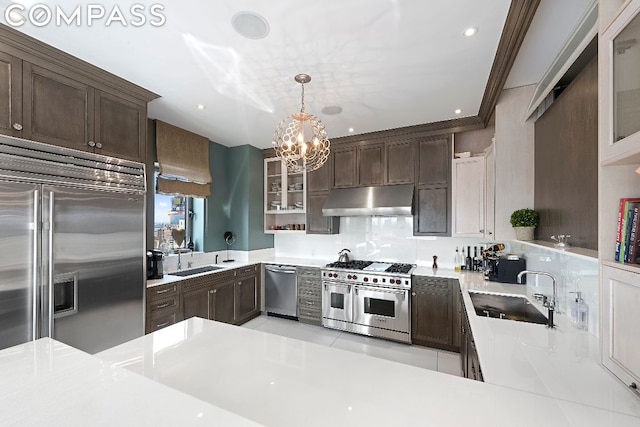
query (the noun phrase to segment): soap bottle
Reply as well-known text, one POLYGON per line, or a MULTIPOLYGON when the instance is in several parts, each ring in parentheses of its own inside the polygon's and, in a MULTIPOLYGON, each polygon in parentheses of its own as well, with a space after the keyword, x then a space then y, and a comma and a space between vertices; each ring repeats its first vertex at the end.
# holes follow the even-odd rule
POLYGON ((457 245, 456 248, 454 258, 454 270, 456 271, 460 271, 461 267, 460 259, 460 255, 457 245))
POLYGON ((574 327, 580 330, 588 330, 588 305, 586 304, 581 296, 581 292, 569 292, 577 294, 575 300, 571 301, 570 306, 570 312, 572 324, 574 327))

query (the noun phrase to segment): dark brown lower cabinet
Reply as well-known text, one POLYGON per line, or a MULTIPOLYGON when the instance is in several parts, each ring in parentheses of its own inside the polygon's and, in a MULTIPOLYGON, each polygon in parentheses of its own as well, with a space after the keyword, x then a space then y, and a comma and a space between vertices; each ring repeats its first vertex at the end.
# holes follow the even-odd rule
POLYGON ((232 279, 214 286, 209 292, 209 300, 210 314, 209 319, 227 323, 234 323, 234 293, 235 283, 232 279))
POLYGON ((165 285, 156 286, 147 289, 147 297, 146 334, 183 320, 196 317, 239 325, 259 315, 260 311, 261 267, 259 263, 249 266, 185 279, 165 285))
POLYGON ((258 277, 254 275, 236 280, 235 288, 235 323, 240 324, 245 322, 256 316, 260 311, 259 298, 258 277))
POLYGON ((479 381, 484 381, 482 372, 479 361, 477 350, 466 312, 462 298, 462 294, 458 291, 459 297, 458 296, 459 303, 462 308, 460 315, 460 348, 461 366, 463 377, 479 381))
POLYGON ((458 281, 453 279, 419 276, 414 276, 412 283, 411 317, 412 343, 452 351, 459 351, 459 334, 453 331, 458 328, 459 323, 456 319, 459 315, 457 307, 457 293, 458 281))

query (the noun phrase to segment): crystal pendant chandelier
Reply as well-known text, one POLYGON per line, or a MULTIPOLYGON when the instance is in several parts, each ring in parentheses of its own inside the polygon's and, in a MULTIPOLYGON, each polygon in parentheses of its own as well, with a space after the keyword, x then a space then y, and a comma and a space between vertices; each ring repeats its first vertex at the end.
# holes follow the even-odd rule
POLYGON ((301 84, 301 110, 282 120, 278 125, 274 133, 272 144, 278 157, 286 162, 287 170, 294 173, 305 171, 312 171, 318 169, 327 161, 330 151, 330 142, 324 125, 318 117, 305 112, 304 93, 304 84, 311 82, 311 77, 306 74, 297 74, 294 79, 301 84))

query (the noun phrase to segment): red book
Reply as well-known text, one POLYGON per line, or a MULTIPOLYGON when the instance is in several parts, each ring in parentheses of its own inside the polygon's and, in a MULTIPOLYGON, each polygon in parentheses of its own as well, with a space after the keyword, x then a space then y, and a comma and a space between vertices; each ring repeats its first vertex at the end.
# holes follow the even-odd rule
POLYGON ((616 242, 615 261, 624 261, 624 253, 621 259, 621 244, 623 236, 623 232, 627 232, 623 228, 623 222, 627 215, 627 211, 625 208, 627 202, 639 202, 640 198, 621 198, 620 200, 619 207, 616 238, 616 242))

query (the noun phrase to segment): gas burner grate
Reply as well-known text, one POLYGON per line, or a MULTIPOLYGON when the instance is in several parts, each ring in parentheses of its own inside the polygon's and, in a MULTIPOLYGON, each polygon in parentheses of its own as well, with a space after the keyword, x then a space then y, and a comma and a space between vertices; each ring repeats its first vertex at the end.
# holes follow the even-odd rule
POLYGON ((327 268, 339 268, 343 269, 362 270, 374 262, 369 261, 353 260, 352 261, 344 262, 337 261, 326 265, 327 268))
POLYGON ((408 274, 413 267, 413 265, 409 264, 395 263, 390 266, 390 267, 386 269, 386 272, 404 274, 408 274))

